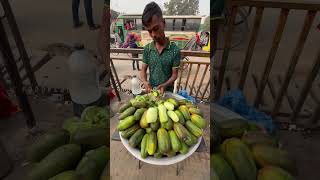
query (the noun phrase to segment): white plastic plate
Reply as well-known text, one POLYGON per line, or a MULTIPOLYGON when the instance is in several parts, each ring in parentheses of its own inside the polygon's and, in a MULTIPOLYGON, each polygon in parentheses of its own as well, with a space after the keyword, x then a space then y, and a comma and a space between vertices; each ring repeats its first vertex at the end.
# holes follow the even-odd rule
POLYGON ((139 149, 130 147, 127 139, 122 138, 121 133, 120 131, 119 134, 120 135, 121 141, 128 151, 136 158, 146 163, 152 164, 155 165, 169 165, 177 163, 181 161, 182 161, 190 156, 196 151, 199 146, 201 142, 202 137, 198 138, 198 142, 194 145, 190 147, 188 153, 184 155, 183 154, 179 154, 171 158, 163 156, 163 157, 159 159, 152 156, 148 156, 147 158, 143 159, 141 156, 140 151, 139 149))
MULTIPOLYGON (((198 138, 198 142, 194 145, 190 147, 188 153, 184 155, 183 154, 179 154, 173 157, 167 157, 163 156, 163 157, 159 159, 152 156, 149 156, 146 158, 145 159, 141 157, 140 151, 139 149, 130 147, 128 143, 128 140, 123 138, 121 135, 121 132, 119 132, 120 137, 121 141, 127 150, 136 158, 146 163, 152 164, 155 165, 171 165, 179 162, 182 161, 190 156, 196 151, 200 144, 202 139, 202 137, 198 138)), ((177 100, 185 99, 185 98, 179 95, 171 93, 172 92, 165 92, 165 97, 171 97, 176 99, 177 100)))

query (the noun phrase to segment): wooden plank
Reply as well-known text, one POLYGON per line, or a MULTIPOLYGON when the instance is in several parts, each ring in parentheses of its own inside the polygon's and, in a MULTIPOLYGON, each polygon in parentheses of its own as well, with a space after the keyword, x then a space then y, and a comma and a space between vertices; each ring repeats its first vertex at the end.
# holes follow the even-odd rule
POLYGON ((255 7, 274 8, 285 8, 289 9, 306 10, 314 10, 319 11, 320 9, 320 3, 318 2, 313 1, 309 0, 232 0, 231 2, 233 7, 234 6, 251 6, 255 7))
POLYGON ((187 90, 187 87, 190 76, 192 68, 192 64, 190 64, 189 67, 188 73, 185 85, 185 90, 187 90))
POLYGON ((290 64, 287 70, 284 80, 282 84, 279 92, 276 99, 275 104, 273 108, 271 116, 274 117, 277 113, 281 104, 284 95, 292 78, 294 72, 300 56, 307 38, 311 27, 313 23, 316 13, 316 11, 308 11, 308 12, 305 18, 304 24, 297 43, 295 49, 292 54, 290 64))
POLYGON ((112 74, 111 72, 110 76, 111 84, 113 85, 114 89, 115 92, 119 102, 121 101, 121 98, 118 90, 117 87, 116 83, 112 74))
POLYGON ((320 49, 319 49, 315 60, 312 67, 313 67, 311 71, 308 75, 304 85, 302 88, 302 90, 298 98, 297 103, 295 106, 294 110, 290 119, 294 122, 296 121, 296 118, 299 113, 300 113, 302 106, 308 94, 308 93, 312 86, 312 84, 318 73, 320 68, 320 49))
MULTIPOLYGON (((32 71, 35 72, 36 72, 43 66, 51 60, 52 58, 49 54, 48 52, 46 55, 42 57, 40 61, 32 67, 32 71)), ((22 80, 24 81, 28 78, 27 74, 22 74, 22 80)), ((22 68, 21 70, 25 69, 26 68, 22 68)), ((19 70, 20 72, 20 69, 19 70)))
MULTIPOLYGON (((110 48, 110 53, 128 53, 139 54, 143 54, 143 49, 124 48, 110 48)), ((188 56, 205 57, 210 57, 210 53, 209 52, 197 51, 193 51, 181 50, 180 52, 181 56, 188 56)))
POLYGON ((272 66, 273 63, 277 52, 284 28, 286 23, 289 12, 290 11, 286 9, 282 9, 279 18, 278 26, 273 40, 272 47, 269 53, 268 60, 267 58, 267 63, 265 67, 261 81, 259 83, 258 91, 255 99, 254 106, 257 107, 259 106, 263 93, 265 87, 268 80, 268 77, 270 73, 272 66))
MULTIPOLYGON (((309 92, 307 96, 306 97, 305 102, 302 107, 302 112, 307 112, 311 114, 312 113, 312 109, 314 109, 317 104, 316 103, 313 99, 312 100, 311 93, 310 95, 312 89, 310 89, 310 94, 309 92)), ((304 85, 301 83, 305 81, 299 80, 301 78, 296 77, 292 80, 293 85, 298 89, 299 89, 299 92, 301 92, 302 86, 304 85)), ((302 80, 303 78, 303 80, 306 78, 301 77, 302 80)), ((298 97, 298 96, 299 95, 295 96, 298 97)))
MULTIPOLYGON (((192 85, 190 89, 191 89, 190 92, 189 96, 190 95, 192 95, 194 85, 198 75, 200 67, 200 64, 198 64, 196 71, 196 73, 194 77, 194 79, 192 85)), ((201 85, 201 84, 200 83, 200 85, 201 85)))
POLYGON ((272 90, 273 90, 269 83, 270 82, 268 82, 264 92, 263 94, 264 102, 264 107, 271 110, 275 100, 275 97, 272 90))
POLYGON ((116 80, 117 84, 118 83, 120 91, 122 89, 121 84, 119 78, 117 74, 117 72, 114 65, 112 58, 110 62, 111 64, 111 68, 114 73, 116 80))
POLYGON ((261 21, 263 14, 264 8, 258 7, 260 8, 257 8, 255 17, 254 24, 251 37, 247 50, 244 63, 243 62, 242 71, 240 76, 240 80, 238 86, 239 89, 243 90, 249 67, 252 57, 255 45, 258 36, 259 28, 260 30, 261 21))
MULTIPOLYGON (((296 87, 293 86, 293 83, 289 83, 288 86, 286 94, 285 94, 286 96, 292 111, 293 111, 295 103, 296 103, 294 97, 296 97, 298 94, 296 87)), ((279 74, 277 77, 278 82, 281 84, 283 83, 283 80, 281 76, 279 74)))
MULTIPOLYGON (((252 74, 252 78, 253 82, 254 85, 256 90, 257 90, 259 86, 259 82, 258 78, 256 74, 252 74)), ((263 96, 261 99, 261 104, 265 105, 265 101, 263 96)), ((249 92, 250 94, 254 92, 249 92)))
POLYGON ((206 86, 201 98, 201 102, 203 100, 206 93, 211 80, 211 77, 210 79, 206 86))
POLYGON ((180 71, 179 75, 180 73, 179 77, 180 76, 178 81, 177 92, 181 91, 180 90, 181 82, 184 69, 182 67, 184 66, 185 62, 182 62, 180 66, 180 71))
POLYGON ((198 94, 201 86, 206 75, 206 73, 208 69, 209 65, 206 65, 204 72, 201 78, 201 80, 197 90, 196 93, 195 97, 198 97, 198 94))
MULTIPOLYGON (((276 99, 277 93, 278 91, 279 93, 279 88, 281 84, 278 79, 278 77, 275 73, 275 75, 269 77, 268 79, 268 83, 270 90, 271 91, 272 91, 273 102, 274 102, 270 107, 271 111, 274 109, 274 105, 276 99)), ((283 99, 283 100, 278 108, 280 109, 277 111, 286 112, 292 112, 292 109, 287 99, 283 99)), ((273 118, 276 117, 275 115, 273 118)))
POLYGON ((219 70, 217 84, 216 88, 214 101, 218 100, 219 96, 220 97, 223 84, 224 76, 228 60, 231 43, 232 38, 233 26, 237 11, 237 7, 232 7, 231 11, 231 15, 230 19, 228 23, 228 30, 225 39, 225 44, 223 54, 220 65, 220 69, 219 70))
POLYGON ((138 58, 124 57, 111 56, 110 58, 113 60, 117 60, 130 61, 134 60, 138 61, 142 61, 143 59, 142 58, 138 58))

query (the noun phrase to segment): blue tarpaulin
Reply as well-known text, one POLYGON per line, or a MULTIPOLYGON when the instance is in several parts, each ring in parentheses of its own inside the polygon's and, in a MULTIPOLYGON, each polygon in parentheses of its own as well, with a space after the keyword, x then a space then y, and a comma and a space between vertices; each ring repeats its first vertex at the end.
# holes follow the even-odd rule
POLYGON ((264 127, 269 134, 273 134, 274 132, 274 126, 272 118, 268 115, 247 104, 245 97, 242 91, 240 90, 232 90, 230 91, 229 91, 222 97, 218 100, 218 104, 227 108, 247 119, 249 121, 254 122, 263 127, 264 127))

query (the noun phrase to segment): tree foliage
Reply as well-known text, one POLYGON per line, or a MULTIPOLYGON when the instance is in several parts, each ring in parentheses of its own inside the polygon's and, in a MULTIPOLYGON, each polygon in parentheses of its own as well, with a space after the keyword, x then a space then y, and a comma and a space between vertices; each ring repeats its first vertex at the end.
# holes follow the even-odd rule
POLYGON ((164 3, 164 14, 167 15, 197 15, 199 12, 199 0, 171 0, 168 2, 164 3))

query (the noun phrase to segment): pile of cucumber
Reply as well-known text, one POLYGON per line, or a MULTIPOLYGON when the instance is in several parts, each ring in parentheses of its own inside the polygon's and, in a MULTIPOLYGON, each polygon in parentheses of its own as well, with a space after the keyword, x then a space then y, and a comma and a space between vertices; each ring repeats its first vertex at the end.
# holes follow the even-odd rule
POLYGON ((27 160, 32 166, 31 170, 28 175, 28 179, 33 180, 77 180, 81 179, 96 180, 109 180, 109 152, 107 130, 108 111, 106 108, 92 107, 88 107, 83 113, 81 118, 73 117, 66 120, 65 121, 61 129, 48 132, 37 139, 27 150, 27 160))
POLYGON ((196 144, 203 133, 203 129, 207 127, 207 121, 203 118, 203 114, 198 107, 187 100, 177 100, 173 98, 164 98, 160 97, 158 92, 154 92, 141 96, 136 97, 120 107, 119 112, 119 122, 117 129, 122 133, 120 133, 123 138, 128 139, 128 143, 130 147, 140 149, 142 159, 151 156, 159 158, 166 156, 171 157, 178 155, 179 153, 184 154, 188 153, 190 147, 196 144))

